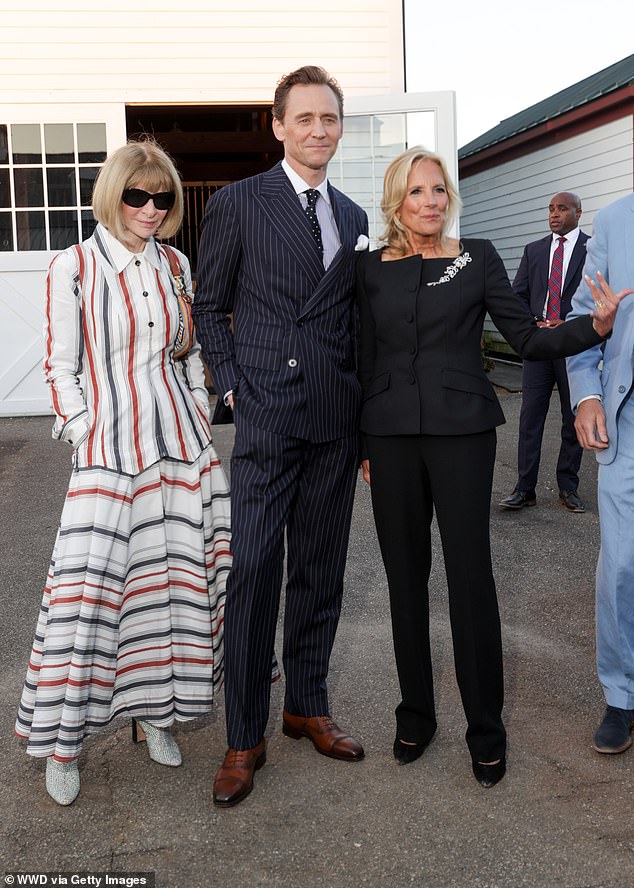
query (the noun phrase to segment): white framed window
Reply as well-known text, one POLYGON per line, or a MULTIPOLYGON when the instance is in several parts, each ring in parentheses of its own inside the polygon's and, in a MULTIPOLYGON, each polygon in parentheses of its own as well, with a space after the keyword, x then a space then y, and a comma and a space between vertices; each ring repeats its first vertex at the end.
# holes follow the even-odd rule
POLYGON ((391 161, 406 148, 419 144, 443 156, 453 181, 457 186, 457 161, 455 96, 454 92, 438 92, 356 97, 346 101, 344 123, 344 134, 336 154, 329 165, 329 180, 367 211, 371 238, 375 241, 384 227, 380 206, 385 172, 391 161))
POLYGON ((45 282, 47 266, 57 252, 90 235, 94 224, 90 203, 93 180, 106 155, 126 142, 124 103, 73 103, 37 104, 25 103, 0 104, 0 416, 50 413, 49 396, 42 374, 42 334, 45 306, 45 282))
POLYGON ((95 225, 91 209, 92 188, 99 168, 106 161, 106 122, 60 122, 40 123, 4 122, 0 120, 0 252, 59 251, 90 236, 95 225))

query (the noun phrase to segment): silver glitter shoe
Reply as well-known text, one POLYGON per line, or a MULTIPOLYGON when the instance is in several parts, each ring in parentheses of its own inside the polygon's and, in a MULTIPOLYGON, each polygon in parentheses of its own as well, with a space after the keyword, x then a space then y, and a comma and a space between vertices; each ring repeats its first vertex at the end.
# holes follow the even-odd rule
POLYGON ((73 803, 80 791, 80 778, 76 759, 69 762, 58 762, 52 757, 48 757, 46 771, 46 789, 51 798, 60 805, 67 806, 73 803))
POLYGON ((147 721, 133 720, 132 725, 132 733, 134 742, 138 742, 143 738, 138 736, 137 727, 141 729, 147 742, 148 752, 151 759, 160 764, 175 767, 182 765, 182 757, 177 743, 168 731, 157 727, 147 721))

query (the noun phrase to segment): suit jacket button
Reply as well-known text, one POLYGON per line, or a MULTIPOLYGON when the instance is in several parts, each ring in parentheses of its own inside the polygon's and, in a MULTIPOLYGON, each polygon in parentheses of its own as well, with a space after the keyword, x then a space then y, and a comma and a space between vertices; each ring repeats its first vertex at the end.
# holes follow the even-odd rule
POLYGON ((289 358, 288 365, 289 367, 293 368, 297 366, 298 362, 295 358, 291 358, 290 360, 289 358))
POLYGON ((618 389, 619 393, 623 393, 626 391, 626 387, 622 385, 620 385, 618 389))

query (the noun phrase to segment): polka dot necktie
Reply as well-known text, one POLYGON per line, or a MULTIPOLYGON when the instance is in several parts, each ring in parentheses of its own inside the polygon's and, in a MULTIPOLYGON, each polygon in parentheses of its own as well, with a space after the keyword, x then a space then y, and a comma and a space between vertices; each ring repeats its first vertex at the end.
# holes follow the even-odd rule
POLYGON ((548 283, 548 292, 549 294, 546 315, 546 320, 556 320, 560 319, 561 313, 561 296, 563 265, 564 249, 565 237, 558 237, 558 244, 553 255, 548 283))
POLYGON ((307 199, 307 206, 304 211, 309 223, 312 235, 317 245, 321 255, 323 256, 323 245, 321 231, 315 206, 320 193, 314 189, 309 189, 304 192, 307 199))

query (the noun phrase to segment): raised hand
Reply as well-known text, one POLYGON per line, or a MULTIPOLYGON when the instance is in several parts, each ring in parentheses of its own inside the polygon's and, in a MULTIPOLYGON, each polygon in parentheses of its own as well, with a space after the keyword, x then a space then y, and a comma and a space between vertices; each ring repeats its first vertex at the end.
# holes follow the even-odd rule
POLYGON ((624 297, 634 292, 632 289, 624 289, 615 295, 599 271, 597 273, 597 283, 586 275, 585 280, 591 292, 595 307, 590 313, 593 320, 593 327, 600 336, 604 337, 608 335, 612 329, 619 305, 624 297))

